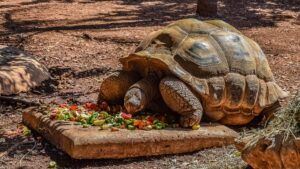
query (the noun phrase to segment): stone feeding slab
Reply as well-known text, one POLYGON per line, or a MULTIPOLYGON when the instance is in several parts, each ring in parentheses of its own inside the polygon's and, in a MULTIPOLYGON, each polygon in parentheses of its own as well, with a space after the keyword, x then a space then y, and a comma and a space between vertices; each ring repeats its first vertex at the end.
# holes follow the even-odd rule
POLYGON ((134 157, 159 155, 192 152, 206 148, 229 145, 234 143, 234 139, 239 135, 236 132, 220 124, 202 124, 200 130, 195 130, 179 128, 169 128, 161 130, 152 130, 148 131, 142 130, 133 130, 121 129, 116 132, 112 132, 109 130, 99 130, 99 127, 92 126, 87 128, 77 125, 73 122, 50 120, 49 117, 38 112, 23 112, 23 123, 40 133, 44 137, 58 148, 64 151, 73 158, 78 159, 104 159, 111 158, 116 159, 134 157))

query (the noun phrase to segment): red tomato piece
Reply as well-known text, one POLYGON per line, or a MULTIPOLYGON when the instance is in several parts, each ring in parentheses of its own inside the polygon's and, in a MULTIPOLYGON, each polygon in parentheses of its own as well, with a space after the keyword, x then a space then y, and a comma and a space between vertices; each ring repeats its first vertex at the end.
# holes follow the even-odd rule
POLYGON ((120 114, 123 119, 131 119, 132 117, 132 115, 131 114, 127 114, 123 112, 120 114))
POLYGON ((97 104, 91 103, 86 103, 85 106, 85 108, 95 110, 97 108, 97 104))
POLYGON ((140 126, 139 127, 144 125, 144 122, 141 120, 134 120, 134 124, 132 125, 136 126, 140 126))
POLYGON ((73 105, 68 109, 72 111, 74 110, 77 110, 78 108, 78 106, 77 105, 73 105))
POLYGON ((60 104, 59 106, 62 108, 68 107, 68 104, 60 104))
POLYGON ((54 109, 54 111, 53 109, 51 113, 55 114, 59 112, 59 110, 58 109, 54 109))
POLYGON ((146 126, 145 125, 144 121, 140 121, 138 125, 139 130, 140 129, 142 129, 146 126))
POLYGON ((146 123, 148 125, 152 125, 153 121, 151 121, 147 120, 146 123))
POLYGON ((155 116, 151 116, 146 120, 148 121, 152 123, 153 123, 153 121, 157 118, 155 116))
POLYGON ((140 125, 139 124, 139 120, 134 120, 134 121, 133 125, 136 126, 140 125))

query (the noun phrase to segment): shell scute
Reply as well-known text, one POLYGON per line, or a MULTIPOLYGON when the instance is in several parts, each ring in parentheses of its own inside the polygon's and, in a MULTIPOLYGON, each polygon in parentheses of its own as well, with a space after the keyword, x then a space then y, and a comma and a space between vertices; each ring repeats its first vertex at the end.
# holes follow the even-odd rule
POLYGON ((211 34, 212 36, 218 43, 221 47, 227 59, 228 64, 230 68, 230 71, 242 74, 242 75, 255 74, 256 70, 256 61, 254 56, 255 54, 251 51, 251 47, 243 37, 243 36, 233 32, 221 31, 216 31, 211 34))
POLYGON ((245 77, 237 73, 229 73, 223 78, 225 79, 226 91, 226 102, 224 103, 224 107, 230 109, 239 109, 243 99, 245 88, 245 77))
POLYGON ((209 79, 208 78, 208 82, 210 97, 210 102, 211 100, 210 106, 213 107, 217 107, 222 105, 225 100, 225 82, 223 77, 214 77, 209 79))
POLYGON ((228 73, 229 69, 227 61, 224 55, 218 45, 207 35, 200 35, 196 37, 187 37, 185 41, 181 43, 183 44, 177 49, 176 55, 174 58, 183 68, 193 75, 202 78, 210 77, 218 75, 224 75, 228 73))

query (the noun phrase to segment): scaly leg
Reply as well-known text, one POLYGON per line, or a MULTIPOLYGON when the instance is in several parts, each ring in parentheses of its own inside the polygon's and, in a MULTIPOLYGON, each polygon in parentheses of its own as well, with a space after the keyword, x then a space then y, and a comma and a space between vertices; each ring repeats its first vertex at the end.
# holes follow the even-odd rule
POLYGON ((187 85, 178 79, 173 77, 165 77, 165 78, 161 80, 159 87, 160 87, 160 92, 166 104, 174 111, 180 114, 181 116, 180 121, 180 125, 184 127, 189 127, 199 123, 202 117, 203 113, 203 109, 201 104, 199 100, 198 99, 187 86, 187 85))

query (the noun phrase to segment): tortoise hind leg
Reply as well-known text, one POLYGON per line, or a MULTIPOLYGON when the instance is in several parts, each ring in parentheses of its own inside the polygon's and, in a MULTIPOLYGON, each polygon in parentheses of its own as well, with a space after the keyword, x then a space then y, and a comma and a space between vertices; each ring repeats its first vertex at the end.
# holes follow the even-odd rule
POLYGON ((198 99, 187 86, 187 85, 178 79, 176 78, 171 77, 167 77, 163 79, 162 79, 159 86, 160 87, 160 91, 164 101, 172 110, 180 114, 181 116, 180 121, 180 125, 184 127, 189 127, 199 123, 202 117, 203 113, 203 109, 201 104, 199 100, 198 99))
POLYGON ((127 72, 120 70, 122 71, 119 71, 115 72, 108 77, 101 83, 100 90, 98 98, 98 103, 101 101, 107 101, 111 104, 121 104, 126 93, 129 87, 140 79, 139 75, 133 72, 127 72))

